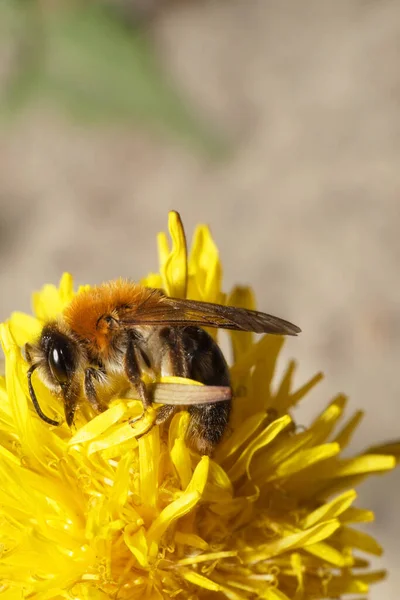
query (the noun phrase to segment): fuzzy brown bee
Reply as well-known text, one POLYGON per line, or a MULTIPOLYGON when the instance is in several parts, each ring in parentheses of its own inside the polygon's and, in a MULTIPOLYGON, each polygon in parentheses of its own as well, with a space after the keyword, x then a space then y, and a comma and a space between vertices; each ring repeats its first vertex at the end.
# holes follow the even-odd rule
MULTIPOLYGON (((116 280, 79 293, 65 310, 58 320, 45 325, 36 343, 26 345, 26 356, 29 363, 28 380, 30 395, 38 415, 51 426, 60 424, 45 415, 38 404, 31 378, 36 369, 46 385, 63 399, 67 425, 72 425, 79 398, 83 395, 97 412, 106 409, 109 398, 128 385, 135 390, 146 410, 154 399, 163 402, 158 398, 152 397, 142 379, 144 373, 149 373, 154 379, 158 376, 178 376, 187 377, 205 384, 196 394, 203 394, 199 401, 205 404, 190 404, 190 386, 179 386, 185 389, 178 403, 187 406, 191 417, 189 435, 198 451, 209 453, 220 440, 228 422, 231 405, 231 393, 229 371, 226 361, 218 345, 202 327, 208 327, 296 336, 300 329, 287 321, 256 311, 166 296, 160 290, 147 288, 125 280, 116 280)), ((165 392, 165 404, 158 410, 156 424, 165 422, 178 407, 169 402, 165 392)))

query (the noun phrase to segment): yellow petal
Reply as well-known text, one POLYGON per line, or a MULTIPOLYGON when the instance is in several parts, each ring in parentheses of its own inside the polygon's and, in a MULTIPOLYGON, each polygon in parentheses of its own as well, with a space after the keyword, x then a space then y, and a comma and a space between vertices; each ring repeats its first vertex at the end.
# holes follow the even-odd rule
MULTIPOLYGON (((198 464, 194 472, 191 480, 185 492, 176 500, 163 509, 151 525, 147 536, 149 543, 158 544, 161 537, 169 526, 176 520, 180 518, 192 510, 196 506, 200 499, 207 481, 209 462, 209 458, 204 455, 198 464)), ((156 551, 153 544, 152 549, 152 554, 156 551)))
POLYGON ((33 438, 32 425, 31 421, 28 417, 28 406, 27 399, 21 384, 21 378, 19 375, 18 361, 20 360, 19 351, 15 343, 7 324, 0 324, 0 338, 3 350, 6 357, 6 381, 7 393, 9 397, 12 415, 18 433, 25 442, 36 444, 33 438))
POLYGON ((245 554, 247 562, 254 563, 268 559, 283 552, 308 546, 319 542, 329 537, 340 528, 340 524, 336 519, 328 522, 316 525, 308 530, 292 534, 263 545, 257 550, 246 551, 245 554))
POLYGON ((323 542, 321 542, 316 544, 310 545, 305 548, 305 551, 318 557, 323 560, 321 561, 327 562, 337 567, 343 568, 352 566, 354 560, 350 557, 347 557, 342 554, 342 552, 334 548, 328 544, 323 542))
MULTIPOLYGON (((175 420, 180 424, 170 452, 172 461, 176 469, 181 482, 182 488, 183 489, 187 487, 192 476, 192 468, 190 452, 185 442, 186 431, 189 425, 190 418, 188 413, 183 413, 175 416, 179 418, 175 420)), ((170 434, 170 441, 172 436, 172 425, 171 423, 170 434)))
POLYGON ((218 560, 222 558, 228 558, 237 556, 237 551, 223 551, 219 552, 211 552, 194 556, 179 560, 177 564, 181 566, 185 566, 189 565, 218 560))
POLYGON ((302 398, 306 396, 311 389, 315 387, 324 377, 323 373, 318 373, 305 384, 296 391, 291 393, 288 401, 283 403, 282 410, 285 406, 287 409, 296 405, 302 398))
POLYGON ((266 474, 276 470, 284 461, 297 454, 302 449, 312 445, 313 435, 309 430, 290 436, 282 436, 282 438, 277 440, 277 442, 268 454, 268 461, 263 460, 264 457, 255 457, 254 464, 252 468, 253 477, 256 479, 265 478, 266 474))
MULTIPOLYGON (((96 439, 88 444, 87 449, 87 453, 89 456, 97 452, 102 451, 103 458, 110 458, 122 454, 127 442, 129 442, 129 446, 125 449, 132 449, 138 446, 138 442, 134 438, 136 437, 136 433, 132 426, 128 423, 124 423, 109 432, 104 431, 99 439, 96 439)), ((81 429, 77 432, 80 433, 81 429)))
MULTIPOLYGON (((187 282, 187 251, 185 234, 179 214, 172 210, 169 214, 169 229, 172 240, 172 249, 165 261, 161 266, 160 271, 162 275, 164 284, 164 289, 169 296, 181 298, 186 298, 187 282)), ((162 252, 166 251, 165 244, 161 241, 162 252)))
POLYGON ((190 493, 196 491, 200 496, 203 494, 205 487, 207 483, 210 463, 210 460, 208 456, 203 456, 200 460, 195 469, 192 478, 187 487, 186 493, 190 493))
POLYGON ((209 544, 204 540, 195 534, 182 532, 178 530, 175 534, 175 541, 180 544, 186 545, 191 547, 205 551, 209 549, 209 544))
POLYGON ((332 500, 328 503, 323 505, 319 508, 309 514, 301 523, 302 527, 306 529, 321 521, 332 519, 340 515, 349 508, 356 498, 358 494, 353 490, 344 493, 332 500))
POLYGON ((61 278, 59 285, 60 300, 64 308, 71 302, 74 296, 73 281, 73 276, 69 273, 64 273, 61 278))
POLYGON ((160 270, 161 271, 163 270, 170 254, 170 247, 169 243, 168 238, 165 232, 160 232, 157 236, 158 254, 160 270))
POLYGON ((248 374, 259 356, 262 360, 267 354, 270 361, 270 367, 269 371, 265 373, 265 377, 270 383, 273 375, 275 362, 278 358, 279 352, 283 345, 285 339, 281 336, 264 336, 256 343, 243 355, 236 361, 231 370, 232 378, 240 374, 248 374))
POLYGON ((16 458, 14 454, 13 454, 4 447, 0 445, 0 451, 1 459, 9 462, 15 465, 20 465, 20 461, 16 458))
POLYGON ((70 439, 69 444, 71 446, 87 442, 99 436, 111 426, 120 420, 126 411, 126 405, 122 402, 118 402, 104 412, 98 415, 78 430, 76 434, 70 439))
POLYGON ((21 312, 13 312, 9 320, 9 325, 11 333, 17 345, 23 347, 27 342, 31 342, 37 339, 41 332, 42 327, 39 321, 34 317, 21 312))
POLYGON ((351 459, 343 459, 334 470, 334 472, 328 472, 322 474, 322 478, 330 479, 336 477, 346 477, 368 473, 375 473, 392 469, 397 465, 394 457, 382 455, 374 455, 366 455, 351 459))
POLYGON ((62 312, 67 305, 71 300, 73 296, 73 283, 71 275, 65 272, 60 281, 60 287, 58 288, 53 285, 45 285, 40 291, 33 294, 33 305, 34 311, 38 319, 42 321, 50 321, 56 319, 62 312))
POLYGON ((130 425, 135 436, 139 438, 139 437, 144 435, 149 432, 152 428, 154 424, 156 417, 156 410, 152 407, 148 407, 142 417, 137 419, 136 421, 131 421, 130 425))
POLYGON ((170 525, 175 521, 190 512, 198 503, 201 497, 201 495, 196 491, 187 493, 183 493, 182 496, 167 506, 152 523, 148 532, 147 537, 149 544, 153 542, 158 543, 161 537, 170 525))
POLYGON ((235 400, 233 404, 233 413, 231 419, 232 428, 235 429, 241 425, 243 421, 255 413, 272 409, 276 411, 278 417, 282 414, 275 406, 275 400, 272 396, 271 387, 274 372, 279 353, 285 340, 282 336, 265 335, 236 361, 231 370, 232 384, 235 396, 235 400))
POLYGON ((387 572, 384 570, 381 570, 377 571, 359 574, 357 577, 358 580, 370 584, 368 583, 373 583, 378 582, 385 578, 387 576, 387 572))
POLYGON ((305 569, 303 563, 302 558, 300 554, 295 552, 296 553, 292 553, 290 561, 294 573, 297 579, 297 585, 295 597, 295 600, 304 596, 304 579, 305 569))
POLYGON ((317 417, 310 426, 310 429, 313 433, 313 442, 315 445, 324 442, 332 432, 337 422, 343 413, 347 403, 347 397, 340 393, 333 401, 323 413, 317 417))
POLYGON ((193 237, 193 241, 189 259, 189 291, 190 297, 204 301, 222 303, 220 288, 221 288, 222 270, 219 258, 219 254, 208 227, 204 225, 199 225, 196 229, 193 237), (192 281, 195 277, 195 282, 192 281))
POLYGON ((354 507, 350 507, 341 515, 340 519, 342 523, 362 523, 374 521, 375 517, 373 511, 358 508, 354 507))
POLYGON ((348 575, 336 577, 331 578, 326 587, 326 591, 325 596, 333 598, 339 597, 343 594, 364 594, 368 593, 369 589, 368 585, 367 585, 360 580, 350 578, 348 575))
MULTIPOLYGON (((236 286, 228 297, 227 302, 228 305, 250 309, 255 309, 255 299, 253 291, 248 287, 236 286)), ((230 332, 230 336, 232 341, 233 353, 233 357, 234 361, 238 360, 240 356, 247 352, 251 347, 253 342, 254 334, 250 332, 230 332)))
POLYGON ((290 600, 288 596, 278 589, 273 587, 269 587, 271 588, 268 588, 263 596, 266 600, 290 600))
POLYGON ((350 442, 353 434, 358 426, 364 415, 363 411, 357 411, 350 420, 346 423, 342 429, 336 436, 333 440, 340 445, 343 450, 350 442))
POLYGON ((371 447, 367 451, 368 454, 378 454, 391 455, 395 457, 397 461, 399 461, 400 455, 400 441, 393 441, 388 443, 371 447))
POLYGON ((220 585, 216 583, 202 575, 191 571, 183 571, 182 574, 185 580, 191 583, 207 590, 217 592, 221 591, 220 585))
POLYGON ((130 550, 137 560, 140 566, 145 568, 148 567, 148 548, 147 541, 144 528, 142 526, 136 531, 131 532, 128 524, 124 531, 124 540, 126 544, 130 550))
POLYGON ((366 533, 344 526, 336 536, 342 546, 349 546, 353 548, 357 548, 365 552, 378 556, 382 555, 382 547, 378 544, 374 538, 366 533))
POLYGON ((273 441, 291 422, 291 418, 287 415, 283 416, 272 423, 255 438, 240 455, 234 465, 229 471, 229 477, 233 482, 240 478, 243 474, 248 473, 251 461, 255 453, 273 441))
POLYGON ((134 450, 131 449, 124 454, 118 463, 112 488, 108 495, 108 504, 110 508, 110 512, 114 515, 118 515, 119 511, 124 510, 126 504, 129 496, 131 482, 130 481, 131 475, 130 471, 134 458, 134 450))
POLYGON ((154 426, 150 432, 139 439, 140 480, 140 492, 143 503, 151 507, 156 507, 158 498, 158 471, 160 452, 159 429, 154 426))
POLYGON ((268 478, 269 481, 291 476, 311 467, 315 464, 318 463, 338 454, 340 448, 338 444, 333 443, 329 444, 326 444, 309 449, 299 451, 299 452, 282 463, 268 478))
POLYGON ((220 492, 224 491, 229 493, 231 496, 233 493, 233 486, 231 480, 226 472, 218 463, 213 460, 211 460, 209 464, 209 483, 213 485, 218 488, 220 492))
POLYGON ((163 280, 161 276, 159 274, 155 273, 151 273, 146 276, 148 277, 143 278, 140 280, 140 284, 146 287, 153 288, 162 289, 163 287, 163 280))
POLYGON ((265 420, 266 416, 264 412, 259 412, 251 416, 247 419, 233 431, 233 434, 219 445, 216 450, 216 457, 221 461, 225 460, 238 451, 240 447, 248 441, 265 420))

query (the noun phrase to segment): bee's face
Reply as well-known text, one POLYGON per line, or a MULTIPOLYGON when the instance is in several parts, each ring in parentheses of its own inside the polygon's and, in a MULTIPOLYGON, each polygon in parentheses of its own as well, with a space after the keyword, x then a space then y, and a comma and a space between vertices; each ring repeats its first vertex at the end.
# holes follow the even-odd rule
POLYGON ((75 339, 66 333, 62 332, 56 324, 50 324, 45 326, 39 339, 36 344, 27 344, 25 348, 27 360, 32 366, 35 365, 39 368, 39 372, 46 385, 53 389, 58 391, 70 382, 78 369, 81 358, 81 350, 79 345, 75 339))

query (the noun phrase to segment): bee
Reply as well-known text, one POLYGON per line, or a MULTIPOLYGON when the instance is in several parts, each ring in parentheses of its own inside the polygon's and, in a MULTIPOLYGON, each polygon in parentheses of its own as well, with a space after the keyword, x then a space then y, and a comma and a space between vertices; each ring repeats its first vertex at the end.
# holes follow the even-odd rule
POLYGON ((39 338, 35 343, 26 344, 25 351, 30 368, 27 373, 29 393, 37 414, 47 423, 54 426, 61 424, 43 413, 37 400, 32 381, 32 375, 35 369, 46 386, 63 400, 66 424, 71 427, 80 397, 85 398, 96 412, 104 411, 111 396, 124 387, 140 398, 145 412, 154 400, 166 400, 157 412, 155 424, 161 425, 179 408, 166 392, 157 398, 143 381, 143 376, 146 372, 155 380, 160 376, 182 376, 202 383, 205 387, 180 385, 181 392, 176 403, 187 406, 190 417, 188 439, 199 452, 209 454, 220 440, 227 426, 231 409, 232 395, 229 368, 221 350, 205 327, 285 335, 297 335, 301 330, 290 322, 261 312, 199 301, 169 297, 159 289, 147 288, 132 282, 121 279, 102 284, 77 294, 58 319, 44 325, 39 338), (195 387, 199 399, 191 403, 191 395, 195 387))

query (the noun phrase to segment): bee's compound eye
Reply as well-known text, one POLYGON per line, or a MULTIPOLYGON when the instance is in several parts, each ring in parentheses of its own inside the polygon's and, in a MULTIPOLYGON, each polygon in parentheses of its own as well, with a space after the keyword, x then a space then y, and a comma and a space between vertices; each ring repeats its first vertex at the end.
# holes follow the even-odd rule
POLYGON ((49 352, 48 361, 51 372, 53 376, 58 382, 58 383, 63 384, 67 382, 69 378, 69 370, 67 364, 69 363, 68 358, 65 354, 65 350, 60 346, 58 347, 52 347, 49 352))

